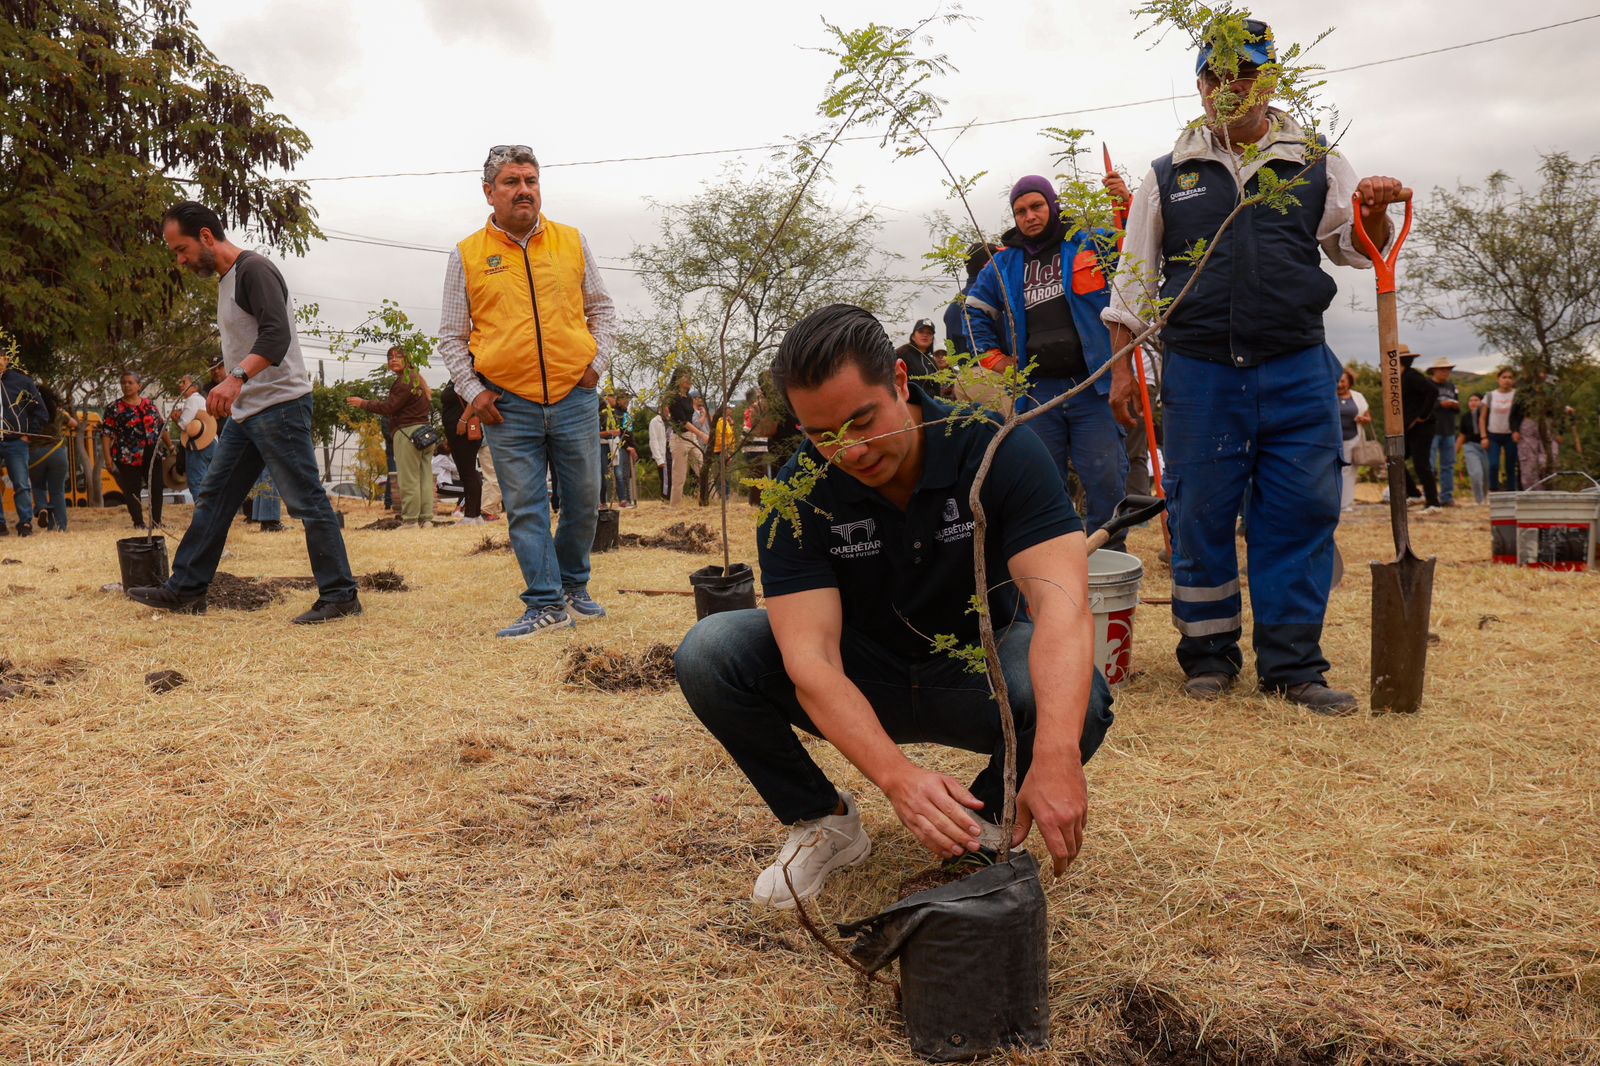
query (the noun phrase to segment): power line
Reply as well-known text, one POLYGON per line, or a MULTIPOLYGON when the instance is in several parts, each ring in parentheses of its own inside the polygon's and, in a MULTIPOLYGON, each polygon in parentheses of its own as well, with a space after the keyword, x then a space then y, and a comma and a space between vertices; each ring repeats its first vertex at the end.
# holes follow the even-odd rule
MULTIPOLYGON (((376 247, 444 254, 448 254, 451 249, 364 235, 358 235, 324 229, 324 236, 329 240, 368 245, 376 247)), ((873 282, 922 286, 933 285, 943 286, 953 284, 949 279, 902 277, 890 277, 876 278, 837 278, 833 280, 852 283, 869 284, 873 282)), ((666 271, 601 263, 600 269, 644 275, 662 274, 666 271)), ((596 257, 604 259, 614 259, 617 257, 596 257)))
MULTIPOLYGON (((1600 12, 1567 20, 1432 49, 1335 68, 1316 71, 1321 75, 1332 75, 1471 48, 1517 37, 1530 35, 1600 19, 1600 12)), ((930 127, 929 132, 948 132, 1037 121, 1165 103, 1188 98, 1189 94, 1172 95, 1056 112, 930 127)), ((542 168, 593 166, 741 154, 759 151, 774 151, 792 146, 780 142, 739 147, 543 163, 542 168)), ((278 181, 325 182, 417 177, 456 176, 479 173, 481 168, 359 174, 273 179, 278 181)), ((880 134, 862 134, 842 137, 840 141, 865 141, 880 140, 880 134)))

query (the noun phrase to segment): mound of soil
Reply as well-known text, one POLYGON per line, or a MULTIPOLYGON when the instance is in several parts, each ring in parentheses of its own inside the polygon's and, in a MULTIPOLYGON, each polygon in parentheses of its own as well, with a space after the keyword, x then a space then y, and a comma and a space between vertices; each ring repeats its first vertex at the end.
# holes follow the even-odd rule
POLYGON ((618 691, 638 689, 661 690, 670 687, 675 681, 673 650, 667 645, 657 643, 636 656, 599 646, 579 645, 569 652, 564 678, 567 683, 597 688, 606 691, 618 691))
POLYGON ((361 530, 374 530, 383 531, 396 530, 402 528, 407 524, 401 518, 391 517, 377 520, 357 528, 361 530))
POLYGON ((509 539, 498 539, 491 535, 486 534, 478 544, 470 551, 468 555, 476 555, 494 553, 506 553, 512 550, 509 539))
POLYGON ((145 674, 145 684, 151 691, 160 694, 168 692, 186 683, 188 679, 177 670, 161 670, 145 674))
POLYGON ((694 554, 706 554, 720 550, 720 536, 702 523, 688 523, 679 521, 669 526, 659 534, 622 534, 619 539, 623 547, 661 548, 694 554))
POLYGON ((71 681, 84 673, 88 665, 84 660, 66 658, 51 659, 30 668, 21 667, 9 659, 0 658, 0 701, 35 694, 42 689, 71 681))
MULTIPOLYGON (((260 610, 282 600, 288 590, 314 590, 317 586, 314 577, 289 576, 257 579, 237 576, 226 572, 218 572, 208 590, 208 606, 224 609, 251 611, 260 610)), ((390 568, 357 577, 358 587, 364 591, 395 592, 409 591, 403 575, 390 568)))

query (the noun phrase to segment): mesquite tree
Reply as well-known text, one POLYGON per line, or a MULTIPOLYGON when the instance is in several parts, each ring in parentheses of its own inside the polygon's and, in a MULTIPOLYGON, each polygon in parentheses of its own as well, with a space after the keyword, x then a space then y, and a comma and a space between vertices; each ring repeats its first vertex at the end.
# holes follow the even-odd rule
POLYGON ((1409 277, 1417 293, 1414 307, 1420 318, 1469 322, 1486 350, 1497 354, 1517 373, 1519 393, 1537 424, 1545 469, 1553 469, 1556 438, 1567 423, 1573 388, 1595 370, 1600 337, 1600 159, 1576 160, 1564 152, 1551 152, 1540 159, 1541 185, 1531 190, 1515 185, 1503 171, 1489 175, 1480 186, 1460 184, 1453 190, 1436 189, 1427 213, 1418 216, 1416 253, 1412 257, 1409 277))

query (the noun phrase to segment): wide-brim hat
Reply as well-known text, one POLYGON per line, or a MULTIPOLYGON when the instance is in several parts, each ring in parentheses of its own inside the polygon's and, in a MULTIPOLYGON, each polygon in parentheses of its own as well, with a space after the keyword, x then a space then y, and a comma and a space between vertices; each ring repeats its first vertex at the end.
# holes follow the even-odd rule
POLYGON ((1419 357, 1420 353, 1413 352, 1406 343, 1398 343, 1396 351, 1397 358, 1403 361, 1409 359, 1413 360, 1419 357))
POLYGON ((1451 362, 1445 357, 1439 357, 1431 364, 1427 368, 1430 372, 1436 370, 1454 370, 1455 364, 1451 362))
POLYGON ((183 445, 193 450, 203 450, 211 445, 217 437, 217 423, 214 417, 207 411, 203 409, 183 427, 183 445))

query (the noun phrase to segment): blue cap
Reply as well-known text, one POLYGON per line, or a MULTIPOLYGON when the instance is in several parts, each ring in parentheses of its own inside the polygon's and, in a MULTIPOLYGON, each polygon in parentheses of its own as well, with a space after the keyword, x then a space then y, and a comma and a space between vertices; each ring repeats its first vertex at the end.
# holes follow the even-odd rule
MULTIPOLYGON (((1277 60, 1274 36, 1269 25, 1257 19, 1247 19, 1244 25, 1254 40, 1238 49, 1241 62, 1260 66, 1273 63, 1277 60)), ((1195 71, 1197 76, 1203 73, 1213 54, 1213 46, 1207 43, 1202 45, 1198 55, 1195 71)))

